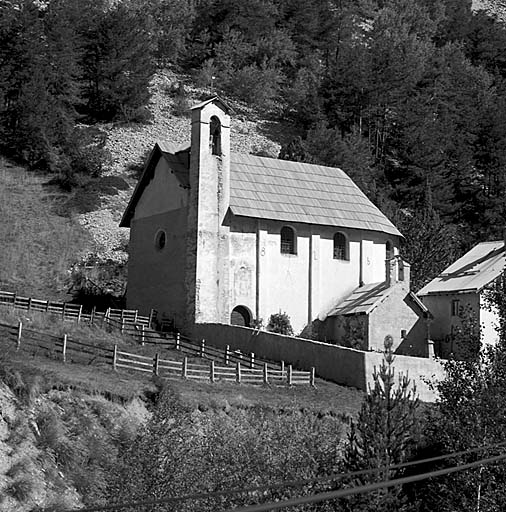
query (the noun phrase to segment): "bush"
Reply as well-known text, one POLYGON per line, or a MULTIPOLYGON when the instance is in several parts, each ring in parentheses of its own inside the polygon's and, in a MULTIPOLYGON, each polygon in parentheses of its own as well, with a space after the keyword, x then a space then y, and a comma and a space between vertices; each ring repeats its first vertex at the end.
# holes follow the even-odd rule
POLYGON ((265 66, 260 67, 255 65, 251 65, 240 69, 232 71, 228 76, 224 77, 224 88, 230 93, 242 100, 260 106, 267 108, 271 108, 278 93, 282 75, 280 71, 274 68, 270 68, 265 66))
POLYGON ((190 111, 190 106, 189 102, 188 97, 183 84, 179 83, 178 87, 177 87, 173 105, 173 111, 174 115, 181 117, 189 115, 190 111))
POLYGON ((277 333, 290 336, 294 334, 293 329, 291 325, 290 319, 286 312, 279 312, 270 316, 268 325, 267 326, 267 330, 271 332, 277 333))
POLYGON ((7 494, 14 498, 18 501, 22 503, 26 502, 31 496, 34 490, 35 486, 35 482, 32 476, 26 475, 16 480, 9 485, 6 490, 7 494))

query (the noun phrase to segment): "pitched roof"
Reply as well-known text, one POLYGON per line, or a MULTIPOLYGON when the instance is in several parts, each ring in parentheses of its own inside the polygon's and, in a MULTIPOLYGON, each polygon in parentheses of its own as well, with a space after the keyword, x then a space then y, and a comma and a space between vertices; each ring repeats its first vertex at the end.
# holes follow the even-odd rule
POLYGON ((311 164, 255 156, 247 154, 231 154, 230 210, 236 215, 267 219, 370 230, 383 232, 398 236, 402 236, 396 228, 366 196, 352 180, 340 169, 311 164))
MULTIPOLYGON (((390 294, 395 286, 387 286, 386 282, 368 284, 357 288, 345 299, 329 312, 327 316, 340 316, 364 314, 369 314, 385 300, 390 294)), ((432 317, 431 313, 428 309, 413 292, 409 291, 406 296, 419 311, 420 315, 426 317, 432 317)))
POLYGON ((505 245, 504 241, 494 241, 481 243, 475 246, 467 253, 451 265, 418 292, 420 296, 427 295, 469 292, 479 292, 498 277, 505 267, 505 254, 504 249, 505 245))
POLYGON ((226 114, 229 114, 233 112, 233 110, 226 102, 222 100, 219 96, 215 95, 191 107, 191 110, 195 110, 200 109, 204 107, 210 103, 215 103, 219 105, 226 114))
MULTIPOLYGON (((369 230, 382 232, 397 236, 402 236, 394 226, 341 169, 309 164, 243 154, 232 153, 230 159, 230 209, 234 215, 273 220, 369 230)), ((137 202, 145 187, 151 179, 159 157, 163 157, 178 178, 182 186, 189 187, 189 145, 178 147, 166 143, 158 142, 155 146, 120 224, 123 228, 129 226, 137 202)))
POLYGON ((388 287, 385 281, 380 283, 372 283, 357 288, 345 299, 333 309, 329 312, 327 316, 353 315, 358 314, 368 314, 384 300, 387 298, 393 287, 388 287))
POLYGON ((178 146, 174 144, 165 142, 158 142, 155 145, 144 167, 143 173, 136 186, 126 209, 120 222, 120 227, 129 227, 135 211, 135 207, 143 192, 146 187, 153 178, 156 166, 160 158, 164 158, 183 188, 189 188, 189 144, 178 146))

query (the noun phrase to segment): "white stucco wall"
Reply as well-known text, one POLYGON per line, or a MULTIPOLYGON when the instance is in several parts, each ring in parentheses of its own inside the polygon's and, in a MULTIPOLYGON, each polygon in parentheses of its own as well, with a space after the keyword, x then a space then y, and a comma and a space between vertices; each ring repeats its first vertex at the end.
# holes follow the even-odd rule
POLYGON ((490 307, 487 302, 483 293, 480 296, 480 327, 481 341, 484 347, 496 344, 499 338, 497 330, 499 323, 497 308, 494 306, 490 307))
POLYGON ((181 187, 179 181, 169 168, 167 162, 161 157, 156 166, 153 178, 146 187, 138 201, 135 210, 134 219, 144 218, 179 209, 188 205, 188 190, 181 187))
POLYGON ((299 333, 309 324, 319 317, 324 320, 328 311, 359 285, 361 273, 359 257, 362 253, 362 279, 364 283, 385 281, 386 242, 388 238, 385 234, 358 230, 338 229, 326 226, 314 226, 296 223, 288 224, 276 221, 260 220, 231 216, 230 222, 230 307, 245 306, 252 312, 253 318, 262 318, 266 324, 271 314, 281 311, 288 314, 295 332, 299 333), (297 236, 297 254, 280 254, 280 230, 287 225, 294 229, 297 236), (333 258, 333 236, 338 231, 343 232, 349 239, 349 261, 338 260, 333 258))

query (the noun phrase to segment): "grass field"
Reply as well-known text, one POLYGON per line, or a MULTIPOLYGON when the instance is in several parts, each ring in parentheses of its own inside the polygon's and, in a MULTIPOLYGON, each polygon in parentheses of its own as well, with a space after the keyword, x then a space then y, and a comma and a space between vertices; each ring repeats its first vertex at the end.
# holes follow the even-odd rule
POLYGON ((21 295, 42 296, 51 299, 64 298, 67 288, 68 270, 74 262, 78 261, 80 255, 94 249, 89 235, 72 219, 56 215, 54 206, 66 195, 53 186, 45 186, 51 177, 24 169, 13 164, 0 157, 0 244, 0 288, 15 291, 21 295))

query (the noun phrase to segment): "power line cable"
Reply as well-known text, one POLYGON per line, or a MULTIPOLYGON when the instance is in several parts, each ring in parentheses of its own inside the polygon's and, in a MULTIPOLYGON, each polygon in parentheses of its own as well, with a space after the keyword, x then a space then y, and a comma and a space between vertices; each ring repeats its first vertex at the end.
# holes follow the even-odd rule
POLYGON ((278 482, 273 484, 252 486, 238 489, 233 489, 218 491, 197 493, 186 495, 148 500, 144 499, 133 502, 128 502, 69 510, 61 512, 99 512, 137 507, 140 506, 175 503, 183 501, 228 496, 253 492, 265 491, 289 487, 301 487, 308 484, 328 482, 355 477, 364 476, 386 470, 402 469, 408 467, 445 460, 486 450, 493 450, 506 446, 506 442, 496 444, 473 448, 438 456, 386 466, 361 470, 345 473, 335 473, 331 475, 309 479, 278 482))
POLYGON ((406 477, 359 486, 347 489, 342 489, 335 491, 331 491, 314 495, 290 499, 279 502, 274 502, 266 504, 230 509, 225 512, 269 512, 283 508, 324 501, 335 499, 357 494, 362 494, 381 489, 437 477, 486 465, 506 459, 506 454, 502 454, 497 456, 479 460, 471 463, 466 464, 406 477))

